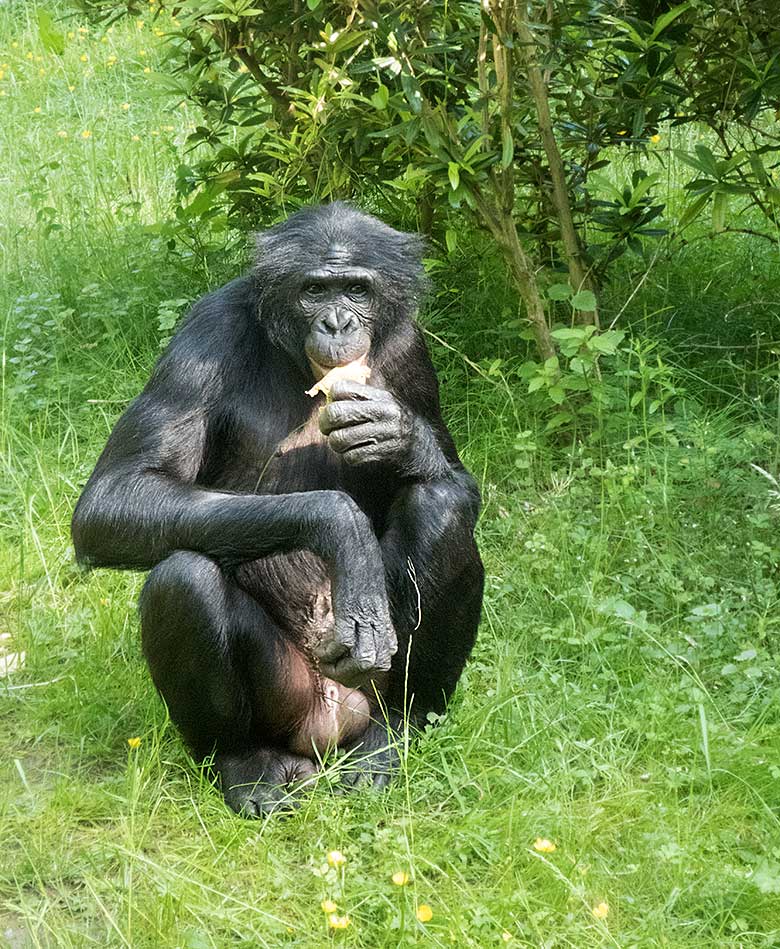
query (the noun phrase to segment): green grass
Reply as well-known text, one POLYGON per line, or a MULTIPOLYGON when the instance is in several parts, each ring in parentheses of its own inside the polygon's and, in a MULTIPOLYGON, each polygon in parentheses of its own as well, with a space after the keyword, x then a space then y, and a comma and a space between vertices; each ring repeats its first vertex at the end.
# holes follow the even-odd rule
MULTIPOLYGON (((335 796, 323 785, 288 819, 254 823, 235 818, 186 756, 149 681, 140 652, 135 604, 141 577, 76 569, 69 540, 69 514, 115 417, 143 383, 167 331, 157 318, 240 267, 241 241, 220 260, 167 247, 156 223, 166 218, 183 136, 194 118, 157 96, 151 72, 160 54, 150 23, 121 22, 105 38, 76 19, 62 59, 44 51, 37 38, 34 2, 0 7, 1 119, 0 232, 4 326, 0 446, 2 650, 27 654, 23 668, 0 679, 0 941, 12 946, 124 947, 323 946, 499 946, 550 947, 775 947, 780 945, 780 694, 777 666, 778 501, 773 484, 750 466, 777 471, 778 389, 772 373, 731 351, 728 359, 691 360, 664 320, 650 320, 625 357, 653 391, 675 386, 660 427, 643 401, 631 411, 614 403, 598 439, 585 437, 575 449, 544 433, 546 417, 519 382, 508 297, 496 304, 496 274, 462 257, 440 274, 430 326, 471 358, 504 359, 495 376, 479 376, 451 351, 436 347, 446 409, 465 460, 481 482, 485 504, 478 535, 489 575, 480 641, 450 710, 407 754, 402 777, 386 795, 335 796), (334 899, 352 924, 330 937, 320 901, 334 899), (348 857, 343 871, 328 869, 324 856, 335 847, 348 857), (556 842, 552 854, 533 849, 540 836, 556 842), (392 885, 397 869, 411 873, 408 887, 392 885), (431 905, 430 923, 414 918, 419 904, 431 905), (602 921, 591 910, 603 900, 610 908, 602 921)), ((728 239, 730 267, 707 298, 701 288, 708 255, 690 252, 654 272, 634 300, 633 323, 667 308, 715 339, 729 310, 752 297, 771 300, 777 252, 728 239)), ((633 289, 627 274, 610 289, 618 302, 633 289)))

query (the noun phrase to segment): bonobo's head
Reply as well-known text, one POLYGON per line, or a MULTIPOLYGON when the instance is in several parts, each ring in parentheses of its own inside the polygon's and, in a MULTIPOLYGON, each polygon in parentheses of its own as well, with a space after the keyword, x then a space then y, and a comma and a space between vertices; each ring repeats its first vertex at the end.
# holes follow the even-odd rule
POLYGON ((283 223, 257 236, 258 256, 254 271, 258 282, 260 317, 274 343, 284 349, 302 368, 308 364, 316 378, 324 376, 331 367, 346 364, 370 353, 375 356, 400 322, 411 319, 416 310, 425 282, 421 263, 422 241, 419 236, 396 231, 376 219, 340 202, 303 209, 283 223))

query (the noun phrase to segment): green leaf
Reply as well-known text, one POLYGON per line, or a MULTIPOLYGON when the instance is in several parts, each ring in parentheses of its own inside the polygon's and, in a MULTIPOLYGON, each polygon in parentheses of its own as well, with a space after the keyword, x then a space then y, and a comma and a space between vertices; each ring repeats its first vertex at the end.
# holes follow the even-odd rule
POLYGON ((545 427, 545 431, 550 432, 554 431, 572 420, 572 416, 571 413, 564 411, 559 411, 554 414, 545 427))
POLYGON ((422 94, 418 82, 414 76, 405 73, 401 75, 401 85, 406 99, 413 113, 419 115, 422 110, 422 94))
POLYGON ((725 228, 725 222, 728 205, 729 195, 723 192, 719 192, 715 194, 713 203, 712 222, 713 230, 717 233, 722 232, 725 228))
POLYGON ((306 0, 308 9, 312 11, 316 10, 321 4, 322 0, 306 0))
POLYGON ((696 198, 686 209, 683 213, 680 218, 679 226, 681 229, 693 221, 700 213, 709 200, 710 194, 705 194, 696 198))
POLYGON ((456 231, 448 228, 445 233, 445 241, 448 253, 452 254, 456 250, 458 242, 458 236, 456 231))
POLYGON ((448 177, 450 185, 454 192, 458 189, 460 182, 459 167, 456 162, 448 162, 448 177))
POLYGON ((580 311, 591 312, 596 309, 596 296, 591 290, 585 289, 576 293, 570 300, 572 307, 580 311))
POLYGON ((514 154, 514 146, 513 137, 511 131, 507 126, 502 129, 502 147, 501 168, 507 168, 511 164, 514 154))
POLYGON ((676 19, 690 8, 691 3, 687 2, 671 9, 656 19, 654 25, 653 31, 650 38, 650 41, 654 40, 676 19))
POLYGON ((572 295, 572 290, 569 284, 558 283, 550 286, 547 291, 548 298, 552 300, 562 300, 569 299, 572 295))
POLYGON ((633 190, 629 203, 629 207, 635 207, 659 179, 660 175, 657 173, 649 174, 642 178, 633 190))
POLYGON ((52 16, 47 12, 42 10, 38 10, 37 15, 37 23, 39 36, 44 47, 48 50, 58 55, 62 55, 65 48, 65 36, 54 28, 54 22, 52 16))
POLYGON ((377 110, 382 111, 386 109, 389 101, 389 91, 387 87, 380 83, 375 93, 371 95, 370 100, 372 104, 377 110))

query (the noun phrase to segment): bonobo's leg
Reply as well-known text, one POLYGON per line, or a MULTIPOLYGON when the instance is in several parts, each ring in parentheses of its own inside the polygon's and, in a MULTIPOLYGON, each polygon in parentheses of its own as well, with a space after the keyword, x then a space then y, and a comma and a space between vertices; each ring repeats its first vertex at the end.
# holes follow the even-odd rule
POLYGON ((268 616, 260 604, 231 581, 213 560, 192 552, 178 551, 151 570, 141 598, 142 643, 154 681, 168 706, 170 716, 199 760, 213 753, 227 802, 236 810, 255 815, 276 808, 287 795, 288 786, 314 773, 312 761, 329 746, 355 737, 367 724, 367 701, 362 694, 317 675, 303 656, 268 616))
POLYGON ((383 698, 388 708, 384 717, 376 711, 367 730, 350 744, 351 755, 346 764, 344 781, 349 784, 372 784, 378 787, 386 785, 397 768, 404 714, 412 725, 424 725, 429 711, 442 712, 455 688, 476 638, 482 603, 484 571, 473 537, 478 502, 467 481, 417 483, 404 489, 393 504, 381 542, 392 617, 399 643, 383 698))

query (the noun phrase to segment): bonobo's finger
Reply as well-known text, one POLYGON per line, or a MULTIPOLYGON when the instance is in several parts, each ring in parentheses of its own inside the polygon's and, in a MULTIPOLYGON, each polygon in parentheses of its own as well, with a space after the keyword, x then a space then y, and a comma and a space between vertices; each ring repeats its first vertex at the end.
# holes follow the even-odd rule
POLYGON ((343 452, 341 456, 346 463, 351 466, 358 466, 363 464, 388 462, 401 455, 401 450, 395 440, 391 440, 384 442, 359 445, 343 452))
POLYGON ((335 452, 342 454, 360 446, 374 446, 391 438, 393 433, 386 424, 374 422, 335 429, 328 436, 328 445, 335 452))
POLYGON ((375 401, 360 402, 356 401, 342 401, 329 403, 320 411, 319 420, 320 431, 326 435, 335 429, 373 421, 392 418, 395 410, 394 404, 386 401, 379 402, 375 401))
POLYGON ((312 651, 316 657, 322 662, 329 663, 334 663, 350 653, 348 647, 343 643, 335 639, 325 639, 312 646, 312 651))
POLYGON ((332 401, 352 400, 363 401, 395 401, 394 396, 386 390, 349 380, 338 380, 331 389, 330 396, 332 401))

